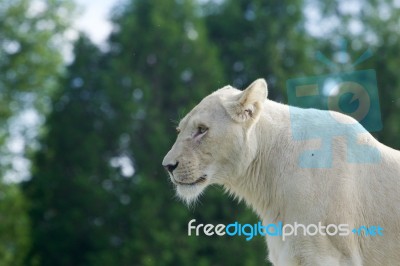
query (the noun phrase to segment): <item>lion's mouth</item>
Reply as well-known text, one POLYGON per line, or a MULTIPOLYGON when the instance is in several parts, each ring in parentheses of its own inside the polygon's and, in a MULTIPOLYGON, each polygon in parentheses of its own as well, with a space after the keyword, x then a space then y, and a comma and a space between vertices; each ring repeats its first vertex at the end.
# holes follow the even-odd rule
POLYGON ((183 182, 177 181, 174 177, 173 180, 176 184, 187 186, 192 186, 197 184, 202 183, 205 181, 206 181, 206 176, 208 175, 204 175, 200 177, 196 180, 192 182, 183 182))

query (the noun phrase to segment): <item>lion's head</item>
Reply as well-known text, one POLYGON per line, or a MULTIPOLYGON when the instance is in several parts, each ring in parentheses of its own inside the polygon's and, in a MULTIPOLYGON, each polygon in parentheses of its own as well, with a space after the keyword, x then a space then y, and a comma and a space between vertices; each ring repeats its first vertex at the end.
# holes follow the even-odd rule
POLYGON ((252 130, 260 117, 267 94, 267 83, 262 79, 258 79, 242 92, 230 86, 226 86, 206 97, 181 120, 177 129, 178 135, 175 143, 162 162, 176 188, 178 196, 189 203, 197 198, 209 184, 229 184, 242 175, 250 163, 254 159, 257 146, 257 141, 252 130))

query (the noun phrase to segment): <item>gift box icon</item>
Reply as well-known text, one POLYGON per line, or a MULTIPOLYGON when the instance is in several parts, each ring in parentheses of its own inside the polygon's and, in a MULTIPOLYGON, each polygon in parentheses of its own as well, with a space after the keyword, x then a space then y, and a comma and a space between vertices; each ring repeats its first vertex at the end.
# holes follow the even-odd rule
POLYGON ((376 163, 380 161, 380 153, 376 148, 359 142, 359 135, 367 132, 376 132, 382 130, 382 125, 376 76, 376 72, 372 69, 335 73, 325 75, 292 79, 287 81, 287 91, 290 114, 292 135, 294 140, 299 141, 318 139, 322 141, 319 149, 302 151, 299 158, 299 166, 303 168, 331 168, 333 160, 333 138, 338 137, 346 137, 346 159, 348 163, 376 163), (300 110, 296 107, 328 110, 328 112, 318 112, 312 109, 308 111, 312 113, 312 119, 302 119, 300 110), (343 122, 343 117, 338 116, 336 111, 353 117, 354 120, 347 119, 343 122))

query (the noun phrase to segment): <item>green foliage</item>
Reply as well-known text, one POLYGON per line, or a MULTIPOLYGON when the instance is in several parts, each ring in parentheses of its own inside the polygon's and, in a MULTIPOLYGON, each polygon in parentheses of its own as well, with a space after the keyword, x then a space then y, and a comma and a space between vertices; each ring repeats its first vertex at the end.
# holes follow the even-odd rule
POLYGON ((32 236, 33 246, 27 261, 28 264, 51 265, 88 265, 93 260, 107 260, 109 254, 113 254, 113 258, 118 258, 117 248, 128 238, 130 229, 122 217, 130 210, 126 207, 130 200, 124 191, 131 186, 132 180, 121 175, 118 168, 112 166, 111 162, 123 152, 117 134, 124 129, 123 123, 117 128, 112 118, 115 112, 102 85, 102 81, 98 76, 102 71, 104 63, 99 51, 84 36, 76 42, 75 53, 76 59, 68 69, 68 74, 63 82, 64 88, 53 100, 53 111, 46 122, 47 130, 46 138, 41 142, 42 147, 35 157, 35 166, 32 179, 24 185, 24 190, 30 201, 30 216, 34 230, 32 236))
MULTIPOLYGON (((3 184, 3 178, 16 162, 8 147, 10 136, 15 134, 16 117, 25 111, 31 109, 41 113, 48 109, 48 97, 58 86, 57 76, 60 74, 64 64, 59 48, 63 46, 63 34, 68 25, 72 7, 69 1, 37 1, 21 0, 2 0, 0 4, 0 135, 0 259, 0 265, 24 265, 24 259, 30 244, 29 234, 30 230, 25 199, 17 184, 3 184), (15 131, 10 131, 13 126, 15 131)), ((31 128, 25 132, 21 132, 21 138, 26 137, 26 146, 24 152, 31 148, 32 140, 32 133, 37 129, 31 128)), ((20 159, 27 154, 16 154, 20 159)))
POLYGON ((397 59, 400 55, 400 51, 399 47, 400 39, 399 37, 400 29, 392 25, 398 25, 398 19, 400 15, 400 11, 398 9, 392 11, 387 23, 393 27, 379 27, 376 32, 379 37, 379 44, 375 49, 375 54, 370 65, 376 70, 378 82, 378 88, 380 95, 383 128, 378 137, 382 142, 400 151, 400 120, 399 116, 400 112, 400 79, 398 73, 398 68, 397 59))
MULTIPOLYGON (((14 156, 4 144, 17 134, 15 129, 17 124, 22 125, 18 117, 28 110, 36 113, 40 116, 46 113, 49 108, 49 97, 58 87, 58 78, 62 72, 64 64, 61 52, 66 47, 64 34, 68 27, 72 16, 73 5, 71 1, 43 0, 34 1, 24 0, 5 0, 0 2, 0 17, 2 22, 0 26, 0 125, 0 156, 14 156)), ((30 128, 19 132, 24 142, 24 148, 26 152, 32 149, 37 128, 30 128)), ((6 171, 12 169, 12 165, 3 159, 0 165, 0 172, 3 176, 6 171)))
MULTIPOLYGON (((324 3, 318 3, 313 7, 322 13, 324 18, 336 18, 340 21, 337 26, 327 31, 319 39, 319 47, 332 61, 336 63, 340 71, 347 71, 367 69, 375 69, 377 77, 383 126, 382 130, 376 134, 377 138, 383 143, 396 149, 400 149, 400 120, 398 115, 400 112, 400 80, 398 76, 398 65, 396 59, 399 55, 400 29, 398 26, 400 13, 400 9, 394 7, 395 3, 389 0, 360 2, 357 8, 348 10, 344 1, 338 0, 324 3), (347 44, 345 53, 350 59, 344 62, 337 60, 340 51, 340 45, 344 40, 347 44), (369 48, 372 52, 372 57, 356 66, 351 65, 369 48)), ((333 70, 327 69, 320 63, 321 69, 328 73, 333 70)))
POLYGON ((11 266, 24 265, 23 261, 30 244, 29 233, 30 228, 28 216, 26 212, 26 203, 17 185, 7 185, 0 183, 0 259, 0 265, 11 266))
POLYGON ((2 20, 0 29, 0 119, 3 121, 17 111, 30 107, 34 107, 40 110, 45 110, 49 95, 57 88, 57 77, 64 66, 60 49, 63 45, 63 34, 70 22, 72 6, 70 1, 60 1, 54 0, 42 1, 16 0, 5 0, 0 2, 0 16, 2 20))
POLYGON ((211 40, 218 46, 225 72, 230 80, 236 87, 241 88, 258 78, 263 77, 267 79, 271 99, 281 98, 285 95, 286 80, 301 75, 306 75, 312 65, 308 58, 310 47, 313 43, 305 31, 304 20, 302 15, 303 5, 303 0, 268 1, 258 0, 241 0, 237 1, 225 1, 216 6, 205 6, 206 20, 211 40))

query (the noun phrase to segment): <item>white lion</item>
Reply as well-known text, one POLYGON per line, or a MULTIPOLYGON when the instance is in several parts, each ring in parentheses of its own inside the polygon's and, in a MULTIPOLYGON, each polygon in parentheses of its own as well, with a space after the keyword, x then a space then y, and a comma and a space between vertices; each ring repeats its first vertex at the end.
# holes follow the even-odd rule
POLYGON ((348 224, 352 229, 363 225, 383 227, 383 236, 370 236, 351 234, 344 236, 336 235, 332 236, 319 234, 312 236, 300 234, 286 238, 267 236, 270 261, 275 265, 400 265, 400 152, 381 144, 362 128, 353 118, 337 113, 332 115, 343 124, 349 124, 345 136, 332 138, 331 148, 322 153, 314 150, 322 147, 322 140, 314 136, 315 130, 335 130, 334 122, 326 118, 331 112, 312 109, 294 108, 266 99, 268 92, 266 83, 262 78, 254 82, 243 92, 229 86, 220 89, 205 98, 188 114, 179 123, 177 140, 162 162, 176 188, 177 194, 188 203, 195 201, 205 188, 211 184, 220 184, 228 191, 249 204, 265 224, 277 223, 290 224, 298 223, 305 224, 348 224), (331 167, 317 167, 326 163, 331 154, 331 167), (362 158, 361 162, 348 162, 358 157, 362 158), (314 167, 304 167, 303 163, 314 167))

